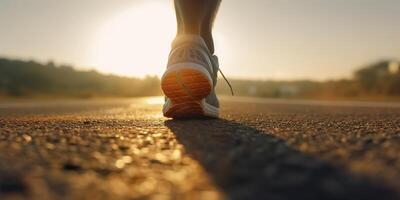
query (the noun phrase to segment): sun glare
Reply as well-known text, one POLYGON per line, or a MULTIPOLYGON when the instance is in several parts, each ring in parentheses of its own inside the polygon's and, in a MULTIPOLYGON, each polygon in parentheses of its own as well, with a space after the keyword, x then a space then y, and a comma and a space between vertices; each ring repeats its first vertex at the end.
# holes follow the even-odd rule
POLYGON ((166 65, 166 61, 168 56, 170 44, 176 32, 176 24, 172 6, 169 2, 155 2, 143 1, 134 7, 123 12, 108 21, 100 28, 95 37, 91 58, 91 62, 95 65, 97 70, 104 72, 127 76, 143 77, 146 75, 162 75, 166 65))

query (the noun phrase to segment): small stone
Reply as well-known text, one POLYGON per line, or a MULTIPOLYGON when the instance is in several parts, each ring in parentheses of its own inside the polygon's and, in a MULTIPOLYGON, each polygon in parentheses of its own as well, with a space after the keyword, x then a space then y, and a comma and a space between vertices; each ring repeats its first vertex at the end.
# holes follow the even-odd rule
POLYGON ((79 165, 74 163, 65 163, 63 167, 64 170, 73 171, 81 171, 82 169, 83 168, 79 165))

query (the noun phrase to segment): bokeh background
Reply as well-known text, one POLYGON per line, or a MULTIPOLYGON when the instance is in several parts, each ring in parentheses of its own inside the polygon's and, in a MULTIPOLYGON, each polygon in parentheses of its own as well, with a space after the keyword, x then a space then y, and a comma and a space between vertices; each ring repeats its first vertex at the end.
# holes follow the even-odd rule
MULTIPOLYGON (((242 96, 289 98, 391 100, 400 100, 400 27, 397 22, 400 17, 400 0, 313 0, 301 1, 279 0, 256 0, 250 1, 226 0, 222 3, 215 27, 214 34, 217 54, 220 58, 221 68, 230 79, 237 95, 242 96)), ((57 1, 49 0, 0 0, 0 98, 31 97, 39 98, 46 97, 125 97, 162 95, 158 81, 165 68, 170 42, 174 38, 176 26, 173 4, 172 0, 84 0, 57 1)), ((230 94, 227 85, 221 81, 218 86, 219 94, 230 94)))

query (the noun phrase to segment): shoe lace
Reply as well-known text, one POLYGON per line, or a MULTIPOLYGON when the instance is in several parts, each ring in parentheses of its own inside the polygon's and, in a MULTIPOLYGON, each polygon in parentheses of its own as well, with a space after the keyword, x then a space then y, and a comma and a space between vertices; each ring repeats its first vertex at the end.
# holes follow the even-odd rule
POLYGON ((212 59, 218 70, 228 85, 230 89, 232 97, 233 96, 234 96, 233 88, 232 86, 222 71, 219 66, 219 60, 217 56, 213 55, 212 58, 212 59))
POLYGON ((234 96, 233 88, 228 80, 225 76, 221 69, 219 67, 218 70, 228 85, 230 89, 232 96, 234 96))

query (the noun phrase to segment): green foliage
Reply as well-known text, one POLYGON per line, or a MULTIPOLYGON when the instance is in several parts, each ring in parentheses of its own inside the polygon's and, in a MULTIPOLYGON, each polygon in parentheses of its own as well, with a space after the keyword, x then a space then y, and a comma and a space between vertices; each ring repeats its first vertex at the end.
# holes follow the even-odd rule
MULTIPOLYGON (((376 63, 366 66, 356 71, 353 79, 332 80, 323 82, 311 81, 260 81, 238 80, 232 80, 231 82, 235 90, 236 94, 248 96, 280 98, 307 98, 330 99, 357 98, 362 99, 394 97, 400 97, 400 70, 394 72, 389 70, 390 62, 388 61, 381 61, 376 63)), ((221 79, 217 89, 218 93, 229 94, 229 89, 225 83, 221 79)))
POLYGON ((393 96, 400 95, 400 72, 398 68, 397 71, 390 71, 389 67, 390 65, 390 61, 381 61, 374 64, 370 65, 358 70, 354 73, 355 81, 359 84, 360 90, 364 93, 382 95, 389 95, 393 96))
POLYGON ((159 88, 160 83, 158 78, 149 76, 143 79, 121 77, 112 75, 104 75, 94 71, 78 71, 69 66, 55 66, 51 61, 47 64, 42 64, 31 61, 22 61, 16 60, 0 59, 0 94, 12 96, 68 96, 75 97, 118 96, 130 97, 139 96, 149 96, 162 94, 159 88))
MULTIPOLYGON (((0 58, 0 97, 3 96, 50 96, 73 97, 129 97, 162 95, 160 88, 160 80, 156 77, 149 76, 143 79, 123 77, 111 75, 106 75, 93 71, 78 71, 70 66, 57 66, 51 62, 43 64, 32 61, 26 61, 3 59, 0 58)), ((393 96, 400 96, 400 71, 394 72, 389 69, 390 61, 381 61, 355 71, 353 79, 334 80, 322 82, 303 80, 305 81, 267 81, 245 80, 230 80, 234 88, 235 94, 239 96, 272 97, 270 98, 319 98, 319 99, 384 97, 393 96)), ((217 87, 218 94, 230 95, 230 90, 224 80, 219 80, 217 87)))

